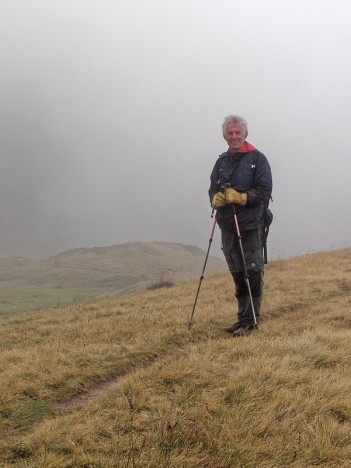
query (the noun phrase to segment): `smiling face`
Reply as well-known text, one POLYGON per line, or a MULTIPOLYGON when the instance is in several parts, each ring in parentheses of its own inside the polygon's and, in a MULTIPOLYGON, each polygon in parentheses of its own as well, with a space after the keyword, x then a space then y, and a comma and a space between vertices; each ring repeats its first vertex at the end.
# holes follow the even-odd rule
POLYGON ((229 124, 227 125, 225 134, 223 135, 228 144, 230 150, 234 152, 238 152, 244 143, 248 133, 244 131, 242 125, 239 123, 235 124, 229 124))

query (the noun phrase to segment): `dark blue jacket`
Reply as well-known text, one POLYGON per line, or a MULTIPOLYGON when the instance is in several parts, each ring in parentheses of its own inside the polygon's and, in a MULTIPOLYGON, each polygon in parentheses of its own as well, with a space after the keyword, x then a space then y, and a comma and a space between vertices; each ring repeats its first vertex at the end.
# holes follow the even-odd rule
MULTIPOLYGON (((222 153, 216 162, 211 175, 211 182, 209 192, 210 202, 217 192, 222 191, 225 185, 233 187, 239 192, 246 192, 248 197, 247 205, 243 206, 239 205, 235 205, 238 222, 241 231, 251 230, 263 227, 265 210, 268 205, 272 190, 272 178, 271 169, 267 159, 264 154, 255 149, 244 152, 241 152, 231 155, 227 153, 222 153)), ((216 218, 221 229, 235 231, 235 227, 233 213, 233 207, 231 203, 216 211, 216 218)))

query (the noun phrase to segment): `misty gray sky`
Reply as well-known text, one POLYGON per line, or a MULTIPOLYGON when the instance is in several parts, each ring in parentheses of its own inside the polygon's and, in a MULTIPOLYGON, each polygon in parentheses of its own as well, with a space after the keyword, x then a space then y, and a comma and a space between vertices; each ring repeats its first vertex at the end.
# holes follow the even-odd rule
MULTIPOLYGON (((0 53, 2 68, 0 79, 1 110, 0 115, 0 254, 45 257, 71 248, 109 245, 132 241, 173 241, 207 248, 212 224, 207 193, 210 173, 218 155, 227 149, 220 130, 224 117, 232 113, 244 116, 249 124, 249 140, 269 158, 274 178, 273 203, 274 220, 269 239, 269 252, 278 257, 351 245, 350 199, 351 165, 349 134, 351 119, 351 30, 349 23, 351 4, 348 0, 247 0, 243 1, 221 0, 0 0, 0 53)), ((219 235, 217 231, 211 252, 220 253, 219 235)))

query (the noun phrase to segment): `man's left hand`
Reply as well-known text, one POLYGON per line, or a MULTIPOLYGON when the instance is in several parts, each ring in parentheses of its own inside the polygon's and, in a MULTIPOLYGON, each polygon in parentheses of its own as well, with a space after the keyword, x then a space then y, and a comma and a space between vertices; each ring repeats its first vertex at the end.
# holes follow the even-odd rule
POLYGON ((225 195, 227 203, 232 203, 240 205, 246 205, 247 203, 247 194, 245 193, 240 193, 233 188, 229 188, 225 190, 225 195))

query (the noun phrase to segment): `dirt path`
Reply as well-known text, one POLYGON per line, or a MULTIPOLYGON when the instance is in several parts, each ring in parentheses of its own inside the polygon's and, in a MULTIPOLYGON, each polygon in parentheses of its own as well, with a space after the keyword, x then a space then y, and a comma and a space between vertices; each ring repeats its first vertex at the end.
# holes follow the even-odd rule
POLYGON ((116 387, 117 387, 121 379, 125 376, 137 371, 145 369, 153 365, 157 361, 158 361, 162 358, 152 357, 148 359, 148 360, 134 366, 130 366, 123 368, 117 372, 105 378, 93 380, 86 388, 69 398, 61 400, 56 403, 56 410, 60 412, 68 412, 76 410, 85 406, 91 402, 103 396, 116 387))

